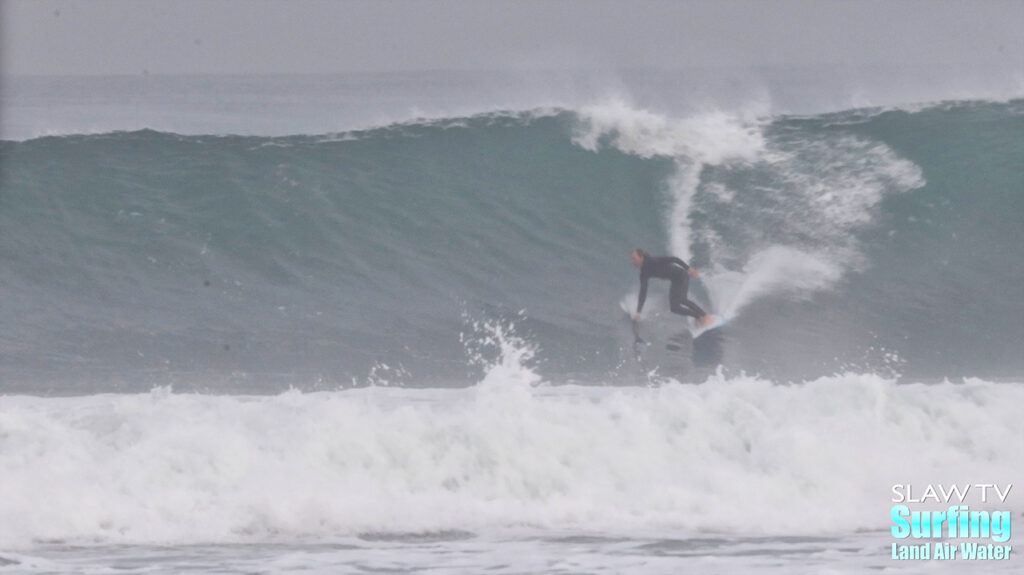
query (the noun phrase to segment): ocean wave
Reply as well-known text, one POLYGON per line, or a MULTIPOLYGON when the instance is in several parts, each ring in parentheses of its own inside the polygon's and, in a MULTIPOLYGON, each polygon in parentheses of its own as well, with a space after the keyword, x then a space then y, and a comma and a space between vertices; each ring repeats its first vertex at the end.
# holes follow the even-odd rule
POLYGON ((674 117, 619 102, 575 111, 557 108, 422 121, 330 136, 187 136, 151 131, 55 137, 0 144, 4 209, 0 215, 4 323, 12 328, 0 336, 4 390, 111 391, 111 380, 137 390, 183 378, 222 382, 224 374, 253 374, 242 387, 283 374, 269 392, 300 381, 360 382, 386 366, 418 385, 473 384, 477 373, 458 337, 470 318, 514 318, 537 346, 541 373, 555 379, 612 381, 657 366, 698 380, 718 366, 788 381, 827 375, 847 365, 890 373, 870 349, 899 353, 903 375, 915 381, 976 376, 995 379, 1020 375, 1020 256, 1020 205, 1021 115, 1018 103, 970 103, 909 112, 891 111, 837 124, 836 117, 764 117, 758 105, 734 114, 715 110, 674 117), (634 246, 677 254, 703 270, 693 296, 732 321, 710 363, 693 354, 662 353, 688 324, 664 313, 656 287, 644 330, 652 344, 643 364, 633 364, 632 331, 618 304, 637 282, 626 256, 634 246))
POLYGON ((72 398, 0 397, 0 487, 11 496, 0 501, 0 546, 11 549, 41 541, 127 543, 223 542, 347 534, 498 530, 522 527, 603 532, 656 530, 697 535, 710 533, 812 535, 881 529, 888 524, 891 484, 963 480, 1006 482, 1022 474, 1021 461, 1006 451, 1005 439, 1024 433, 1014 407, 1024 401, 1024 386, 974 380, 958 383, 900 385, 877 375, 846 373, 786 386, 756 377, 713 376, 701 386, 667 382, 652 388, 537 387, 513 378, 493 376, 488 384, 457 390, 417 390, 377 387, 349 391, 251 396, 179 394, 164 387, 139 395, 96 395, 72 398))

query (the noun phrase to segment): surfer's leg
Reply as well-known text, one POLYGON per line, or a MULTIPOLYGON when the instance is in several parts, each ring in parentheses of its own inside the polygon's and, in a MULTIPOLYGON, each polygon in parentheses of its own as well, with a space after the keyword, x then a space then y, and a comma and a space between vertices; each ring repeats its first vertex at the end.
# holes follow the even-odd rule
POLYGON ((684 274, 680 277, 672 280, 669 292, 670 308, 672 312, 677 314, 697 318, 701 318, 707 314, 694 302, 686 298, 689 282, 688 277, 684 274))
POLYGON ((691 310, 693 317, 700 318, 708 314, 694 302, 691 300, 686 300, 683 305, 684 305, 691 310))
POLYGON ((713 322, 714 318, 708 314, 694 302, 686 298, 689 280, 688 275, 684 274, 679 278, 673 279, 669 292, 670 306, 670 310, 674 313, 695 318, 699 327, 703 328, 707 327, 713 322))

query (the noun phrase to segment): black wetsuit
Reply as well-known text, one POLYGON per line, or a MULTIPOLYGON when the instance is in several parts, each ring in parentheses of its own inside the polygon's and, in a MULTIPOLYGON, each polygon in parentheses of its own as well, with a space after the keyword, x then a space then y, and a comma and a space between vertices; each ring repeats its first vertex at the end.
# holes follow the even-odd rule
POLYGON ((688 266, 683 260, 670 256, 661 257, 645 256, 640 269, 640 280, 641 284, 637 308, 637 314, 641 312, 646 299, 648 280, 652 277, 671 280, 669 295, 670 310, 677 314, 699 318, 706 314, 696 303, 686 298, 689 282, 688 266))

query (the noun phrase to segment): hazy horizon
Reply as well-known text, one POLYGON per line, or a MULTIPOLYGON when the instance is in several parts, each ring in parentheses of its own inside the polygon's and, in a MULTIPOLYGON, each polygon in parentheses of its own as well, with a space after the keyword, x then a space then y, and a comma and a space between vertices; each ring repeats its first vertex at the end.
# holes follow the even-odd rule
POLYGON ((916 69, 967 68, 997 75, 1024 71, 1024 2, 990 0, 968 4, 947 1, 855 2, 793 0, 782 2, 560 2, 376 2, 189 0, 179 2, 99 0, 1 0, 0 5, 0 72, 6 75, 323 75, 441 71, 501 71, 510 73, 576 70, 610 72, 641 69, 676 71, 699 68, 740 69, 786 67, 814 67, 916 69))

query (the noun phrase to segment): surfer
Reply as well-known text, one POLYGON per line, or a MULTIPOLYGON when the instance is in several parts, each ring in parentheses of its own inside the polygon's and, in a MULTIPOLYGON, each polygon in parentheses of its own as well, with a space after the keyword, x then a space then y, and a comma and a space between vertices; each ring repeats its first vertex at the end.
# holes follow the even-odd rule
POLYGON ((636 249, 631 253, 631 259, 634 266, 640 269, 640 279, 641 283, 636 313, 632 318, 638 321, 646 298, 649 277, 671 280, 669 295, 670 310, 674 313, 695 318, 699 327, 704 328, 711 325, 715 317, 706 313, 692 300, 687 299, 687 295, 690 277, 699 278, 698 270, 690 266, 682 260, 674 256, 655 257, 648 255, 644 250, 636 249))

